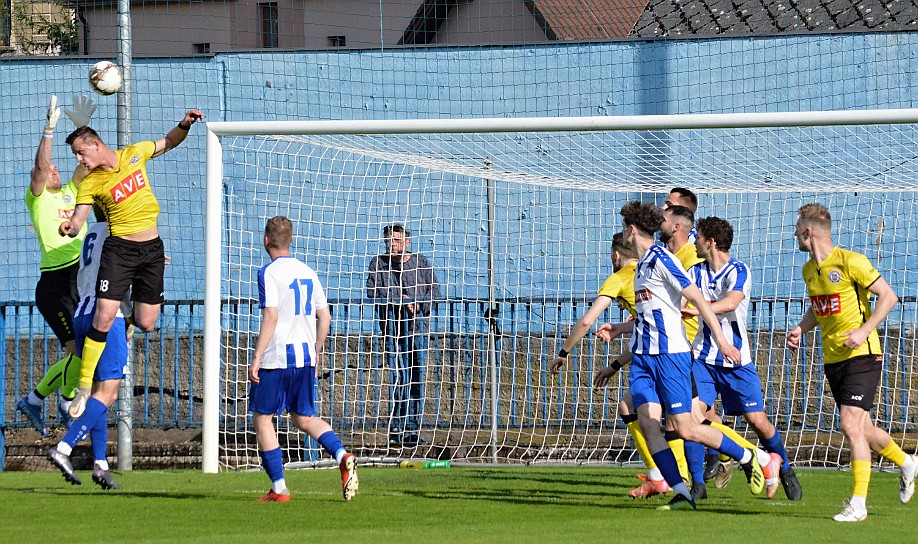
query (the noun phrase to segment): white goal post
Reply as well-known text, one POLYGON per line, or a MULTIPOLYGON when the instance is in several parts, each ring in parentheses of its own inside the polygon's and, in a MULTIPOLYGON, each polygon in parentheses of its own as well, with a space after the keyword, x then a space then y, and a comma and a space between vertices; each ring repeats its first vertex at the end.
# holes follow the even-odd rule
MULTIPOLYGON (((561 342, 612 270, 607 247, 620 224, 619 208, 633 198, 661 202, 672 187, 688 187, 700 196, 697 218, 714 215, 730 220, 736 232, 732 255, 750 264, 754 280, 749 325, 770 416, 784 436, 793 462, 805 466, 839 466, 845 454, 834 405, 822 380, 817 336, 810 334, 805 349, 793 354, 783 348, 783 333, 799 319, 805 304, 800 268, 806 259, 793 244, 793 225, 799 205, 819 200, 830 208, 837 244, 867 254, 902 299, 880 331, 888 356, 873 418, 898 440, 915 441, 918 370, 915 359, 916 295, 918 254, 918 109, 852 111, 560 118, 339 121, 207 122, 203 455, 203 472, 259 466, 245 399, 248 363, 260 319, 253 297, 254 275, 267 258, 260 243, 265 220, 278 214, 294 220, 295 254, 316 269, 327 289, 334 317, 318 388, 320 412, 359 457, 386 462, 415 456, 512 463, 627 463, 637 459, 615 406, 626 385, 627 369, 603 392, 589 388, 593 371, 609 362, 619 349, 585 337, 561 377, 552 377, 546 370, 561 342), (380 230, 396 222, 413 231, 411 249, 429 258, 442 288, 427 327, 418 445, 391 444, 392 360, 364 289, 367 262, 383 250, 380 230)), ((278 422, 288 462, 315 465, 322 455, 293 428, 278 422)), ((621 319, 614 307, 603 319, 621 319)))

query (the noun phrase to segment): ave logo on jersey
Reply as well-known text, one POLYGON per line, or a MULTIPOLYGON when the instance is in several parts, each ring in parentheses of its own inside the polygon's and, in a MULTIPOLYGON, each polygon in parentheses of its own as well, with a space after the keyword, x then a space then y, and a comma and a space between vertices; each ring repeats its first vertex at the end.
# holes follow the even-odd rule
POLYGON ((635 302, 637 303, 650 301, 653 297, 651 291, 647 289, 643 289, 635 291, 635 302))
POLYGON ((821 316, 835 315, 841 313, 840 300, 840 294, 829 294, 827 295, 816 295, 810 297, 812 307, 814 315, 821 316))
POLYGON ((110 189, 110 194, 113 199, 115 204, 122 202, 127 198, 146 186, 146 183, 141 170, 137 170, 132 173, 110 189))
POLYGON ((59 215, 59 219, 66 221, 70 220, 73 215, 74 211, 73 207, 68 209, 58 209, 59 215))

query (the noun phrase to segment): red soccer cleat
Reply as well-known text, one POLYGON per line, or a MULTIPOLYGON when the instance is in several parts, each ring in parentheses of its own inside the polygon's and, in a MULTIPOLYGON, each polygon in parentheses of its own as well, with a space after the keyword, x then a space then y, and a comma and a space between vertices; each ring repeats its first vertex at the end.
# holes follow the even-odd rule
POLYGON ((644 474, 637 474, 638 478, 644 481, 639 487, 629 491, 628 495, 633 498, 646 498, 660 494, 664 494, 670 491, 670 487, 665 480, 652 480, 644 474))
POLYGON ((766 495, 769 499, 773 498, 779 488, 780 480, 780 469, 783 464, 783 460, 779 454, 771 452, 769 461, 762 469, 765 479, 766 491, 766 495))
POLYGON ((348 501, 354 498, 358 491, 359 483, 356 467, 356 458, 353 454, 347 453, 342 459, 339 467, 341 473, 343 494, 344 500, 348 501))
POLYGON ((288 492, 281 494, 275 492, 271 490, 263 497, 259 499, 259 502, 274 502, 285 503, 291 501, 291 496, 288 492))

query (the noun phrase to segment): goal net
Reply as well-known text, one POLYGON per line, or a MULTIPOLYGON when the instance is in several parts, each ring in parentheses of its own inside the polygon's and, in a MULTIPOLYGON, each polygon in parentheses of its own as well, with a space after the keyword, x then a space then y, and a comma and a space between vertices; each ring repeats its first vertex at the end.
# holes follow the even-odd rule
MULTIPOLYGON (((293 253, 317 271, 329 298, 333 320, 317 387, 319 413, 358 457, 383 463, 411 457, 506 463, 631 463, 640 461, 615 406, 627 387, 627 367, 602 391, 591 388, 592 375, 621 351, 620 341, 607 346, 589 334, 573 352, 564 373, 554 377, 547 368, 574 323, 588 309, 604 279, 611 273, 610 242, 621 229, 620 207, 634 199, 661 203, 672 187, 687 187, 699 195, 698 218, 716 215, 729 221, 736 231, 731 255, 749 264, 753 279, 748 327, 770 417, 784 437, 791 461, 799 466, 841 466, 848 460, 835 406, 823 376, 819 339, 812 332, 797 353, 785 349, 784 333, 798 321, 807 303, 800 269, 809 256, 797 249, 793 233, 797 210, 804 203, 819 202, 831 209, 835 244, 866 254, 898 293, 900 302, 879 330, 887 356, 872 418, 910 450, 915 450, 918 380, 915 353, 918 187, 918 109, 784 114, 342 122, 208 123, 208 156, 204 470, 243 469, 260 465, 248 403, 247 371, 260 323, 256 271, 269 260, 261 244, 266 218, 282 214, 294 221, 293 253), (417 305, 431 308, 425 325, 406 335, 423 339, 410 343, 388 340, 380 330, 379 301, 366 291, 370 260, 385 252, 383 227, 398 223, 410 231, 410 252, 428 258, 440 291, 417 305), (417 426, 417 440, 392 440, 399 423, 417 426), (408 373, 411 388, 397 372, 403 364, 415 364, 421 371, 408 373)), ((288 463, 327 463, 328 457, 283 416, 276 422, 288 463)), ((623 312, 614 305, 599 321, 620 322, 623 312)), ((755 441, 742 421, 726 420, 755 441)))

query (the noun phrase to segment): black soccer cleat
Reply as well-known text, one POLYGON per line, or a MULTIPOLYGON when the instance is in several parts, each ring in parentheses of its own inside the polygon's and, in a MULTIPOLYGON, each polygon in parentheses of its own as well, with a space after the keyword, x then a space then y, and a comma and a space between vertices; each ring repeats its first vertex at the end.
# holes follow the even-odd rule
POLYGON ((790 467, 786 470, 782 469, 779 473, 780 480, 786 495, 789 500, 796 501, 802 500, 802 488, 792 467, 790 467))

